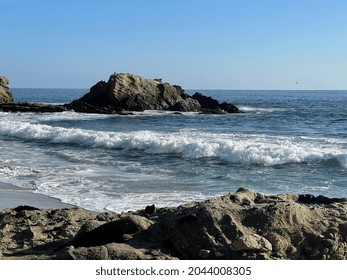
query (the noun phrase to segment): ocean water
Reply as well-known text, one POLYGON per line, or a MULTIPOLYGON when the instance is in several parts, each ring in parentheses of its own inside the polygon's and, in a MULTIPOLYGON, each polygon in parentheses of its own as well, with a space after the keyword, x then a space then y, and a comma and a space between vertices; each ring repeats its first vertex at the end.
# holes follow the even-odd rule
MULTIPOLYGON (((274 91, 198 90, 221 101, 232 102, 245 112, 241 114, 217 115, 203 115, 195 113, 176 114, 172 112, 153 111, 137 112, 129 116, 84 114, 71 112, 45 114, 0 112, 0 181, 14 184, 90 210, 118 212, 141 209, 147 205, 174 206, 193 200, 202 200, 235 191, 240 187, 247 187, 266 194, 287 193, 307 193, 347 198, 347 91, 274 91)), ((16 101, 56 103, 67 103, 83 95, 88 90, 78 89, 12 89, 16 101)))

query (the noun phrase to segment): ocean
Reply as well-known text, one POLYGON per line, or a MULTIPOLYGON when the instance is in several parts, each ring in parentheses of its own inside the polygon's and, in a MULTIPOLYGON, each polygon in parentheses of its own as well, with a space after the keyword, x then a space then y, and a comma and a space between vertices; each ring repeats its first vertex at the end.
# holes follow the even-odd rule
MULTIPOLYGON (((95 211, 108 211, 119 212, 142 209, 148 205, 154 204, 158 207, 173 206, 192 201, 199 201, 233 192, 243 186, 265 194, 289 193, 323 195, 333 197, 347 197, 347 91, 284 91, 206 90, 196 90, 221 101, 231 102, 243 110, 243 114, 209 115, 155 111, 136 112, 132 115, 102 115, 68 112, 44 114, 0 112, 0 181, 11 184, 59 199, 64 202, 95 211)), ((39 102, 58 104, 68 103, 86 93, 86 89, 14 89, 12 91, 16 101, 39 102)), ((195 90, 186 90, 192 95, 195 90)))

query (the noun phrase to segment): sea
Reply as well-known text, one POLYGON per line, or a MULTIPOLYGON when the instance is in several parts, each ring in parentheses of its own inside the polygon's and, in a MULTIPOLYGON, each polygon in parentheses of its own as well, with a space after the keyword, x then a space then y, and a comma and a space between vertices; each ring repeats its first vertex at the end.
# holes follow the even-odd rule
MULTIPOLYGON (((200 201, 234 192, 242 186, 266 194, 289 193, 323 195, 331 197, 347 197, 347 91, 225 90, 186 90, 190 95, 197 91, 223 102, 232 102, 244 112, 239 114, 213 115, 159 111, 134 112, 130 115, 109 115, 68 112, 56 113, 10 113, 0 112, 0 181, 31 190, 92 211, 110 211, 119 213, 130 210, 138 210, 153 204, 159 207, 170 207, 193 201, 200 201)), ((15 101, 39 102, 55 104, 69 103, 85 94, 88 89, 34 89, 12 88, 15 101)))

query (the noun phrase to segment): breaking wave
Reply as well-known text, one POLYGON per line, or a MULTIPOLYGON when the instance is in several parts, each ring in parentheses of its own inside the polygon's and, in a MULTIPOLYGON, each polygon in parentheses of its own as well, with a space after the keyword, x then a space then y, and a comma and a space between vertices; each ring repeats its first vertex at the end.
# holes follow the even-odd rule
POLYGON ((1 120, 0 125, 0 134, 7 137, 14 137, 26 141, 36 141, 61 144, 76 145, 88 148, 104 148, 108 149, 141 150, 149 154, 176 154, 188 159, 207 158, 215 158, 232 163, 255 164, 269 166, 285 164, 311 162, 336 162, 344 168, 347 167, 346 141, 342 140, 335 143, 329 139, 319 138, 290 137, 253 134, 209 133, 186 129, 175 132, 156 132, 147 130, 128 132, 111 132, 72 128, 55 127, 42 124, 34 124, 27 122, 12 121, 8 122, 1 120))

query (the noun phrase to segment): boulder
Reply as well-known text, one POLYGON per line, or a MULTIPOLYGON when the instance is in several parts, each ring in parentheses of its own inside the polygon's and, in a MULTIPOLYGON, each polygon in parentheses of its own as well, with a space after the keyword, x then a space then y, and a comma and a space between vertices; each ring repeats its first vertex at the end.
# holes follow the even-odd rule
POLYGON ((4 103, 8 103, 13 102, 13 97, 11 91, 10 93, 9 85, 9 81, 6 77, 2 76, 0 76, 0 104, 4 103))
POLYGON ((268 251, 272 251, 272 246, 270 242, 265 238, 259 235, 254 233, 249 235, 243 236, 232 243, 231 248, 234 251, 260 251, 264 252, 268 251))

